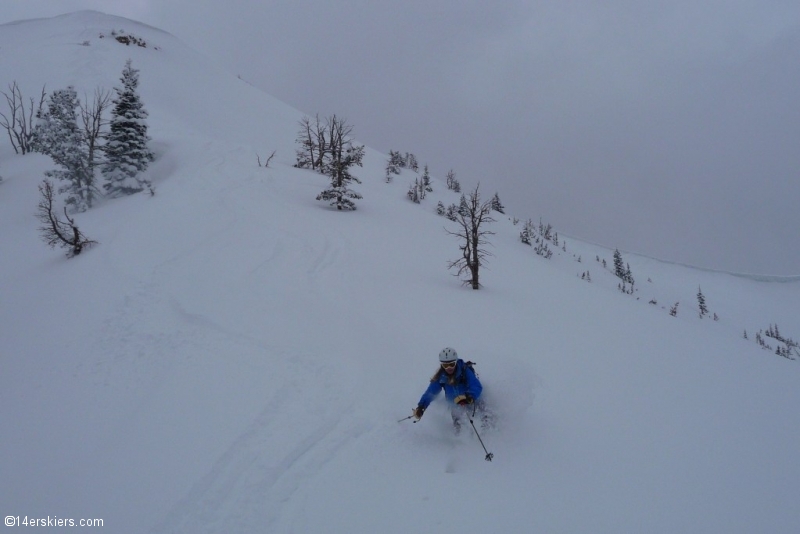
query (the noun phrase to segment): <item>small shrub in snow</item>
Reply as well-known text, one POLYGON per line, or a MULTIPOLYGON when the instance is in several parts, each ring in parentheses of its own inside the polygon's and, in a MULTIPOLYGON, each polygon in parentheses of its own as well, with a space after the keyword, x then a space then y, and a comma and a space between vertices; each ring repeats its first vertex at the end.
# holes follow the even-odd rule
POLYGON ((57 246, 68 249, 67 256, 72 257, 81 253, 84 248, 94 245, 96 241, 91 240, 81 233, 73 218, 69 216, 64 207, 64 214, 66 222, 62 221, 54 211, 54 194, 52 185, 46 178, 39 187, 41 196, 36 217, 43 224, 39 229, 41 238, 52 248, 57 246))
POLYGON ((447 174, 446 179, 446 188, 455 192, 461 192, 461 188, 460 184, 456 178, 455 172, 451 169, 447 174))

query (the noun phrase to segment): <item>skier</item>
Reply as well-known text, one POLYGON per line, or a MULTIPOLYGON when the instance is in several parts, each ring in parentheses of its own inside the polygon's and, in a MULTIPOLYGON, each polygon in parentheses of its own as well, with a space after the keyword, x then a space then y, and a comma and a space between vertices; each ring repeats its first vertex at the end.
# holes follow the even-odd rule
POLYGON ((413 411, 413 415, 418 421, 435 397, 444 389, 446 401, 450 404, 454 428, 456 433, 460 433, 462 417, 466 415, 470 416, 480 411, 482 424, 484 428, 489 425, 489 415, 481 398, 482 385, 472 367, 472 362, 465 362, 458 358, 457 352, 453 348, 447 347, 440 352, 439 357, 440 367, 430 380, 430 384, 413 411))

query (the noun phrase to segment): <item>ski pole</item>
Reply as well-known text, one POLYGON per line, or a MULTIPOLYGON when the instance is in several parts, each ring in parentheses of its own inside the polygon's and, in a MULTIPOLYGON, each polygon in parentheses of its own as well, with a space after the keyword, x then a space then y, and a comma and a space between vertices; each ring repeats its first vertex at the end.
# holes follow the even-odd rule
MULTIPOLYGON (((399 423, 416 417, 415 414, 413 414, 405 418, 403 418, 397 421, 399 423)), ((413 421, 413 423, 417 423, 418 421, 418 419, 417 419, 413 421)))
POLYGON ((472 418, 467 412, 467 416, 479 440, 486 454, 485 459, 487 461, 491 461, 493 458, 493 453, 488 452, 475 426, 472 418))

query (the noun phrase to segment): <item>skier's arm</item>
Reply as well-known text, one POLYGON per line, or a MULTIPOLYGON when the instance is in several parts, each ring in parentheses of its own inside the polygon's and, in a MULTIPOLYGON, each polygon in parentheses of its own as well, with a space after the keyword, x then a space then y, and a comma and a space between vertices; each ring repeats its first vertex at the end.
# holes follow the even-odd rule
POLYGON ((437 381, 432 381, 425 392, 420 399, 418 405, 426 409, 429 405, 440 392, 443 386, 437 381))

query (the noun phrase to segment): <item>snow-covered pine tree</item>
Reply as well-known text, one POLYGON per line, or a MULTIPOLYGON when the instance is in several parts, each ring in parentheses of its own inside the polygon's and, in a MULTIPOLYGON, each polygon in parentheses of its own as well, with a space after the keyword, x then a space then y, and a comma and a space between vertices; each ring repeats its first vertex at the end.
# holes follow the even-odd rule
POLYGON ((465 194, 462 193, 459 203, 458 212, 461 215, 465 215, 468 213, 469 207, 465 194))
POLYGON ((531 246, 530 235, 528 231, 527 227, 523 227, 523 229, 520 233, 520 238, 521 242, 530 246, 531 246))
POLYGON ((98 193, 94 181, 93 170, 90 164, 88 151, 84 138, 84 134, 78 125, 77 118, 78 100, 76 90, 71 86, 65 89, 55 90, 48 98, 47 109, 39 115, 31 141, 33 149, 51 157, 56 164, 63 168, 59 170, 47 171, 44 175, 66 182, 57 192, 68 194, 65 203, 76 211, 84 211, 91 207, 98 193))
POLYGON ((553 252, 549 248, 546 241, 543 238, 541 241, 537 241, 537 245, 534 249, 537 255, 544 257, 545 259, 549 259, 553 257, 553 252))
POLYGON ((496 211, 502 214, 505 214, 504 207, 501 202, 499 198, 499 194, 496 192, 491 201, 491 206, 492 210, 496 211))
POLYGON ((387 183, 391 182, 393 175, 399 175, 401 171, 399 170, 406 165, 401 154, 397 151, 390 150, 389 155, 389 159, 387 163, 386 170, 386 181, 387 183))
POLYGON ((626 273, 621 254, 619 250, 616 248, 613 254, 614 266, 614 275, 621 279, 624 279, 626 273))
POLYGON ((532 246, 531 239, 534 232, 533 224, 531 219, 528 219, 525 223, 521 232, 520 233, 520 240, 525 244, 532 246))
POLYGON ((413 153, 407 153, 405 158, 407 167, 413 171, 418 173, 418 161, 413 153))
POLYGON ((410 185, 407 193, 407 197, 414 203, 420 203, 420 193, 419 180, 417 179, 414 183, 410 185))
POLYGON ((338 210, 355 210, 356 206, 353 200, 363 198, 360 194, 349 188, 351 182, 361 183, 359 179, 350 173, 351 166, 361 166, 365 150, 363 145, 355 145, 351 137, 353 127, 344 120, 334 115, 326 119, 325 128, 328 140, 328 151, 322 154, 322 165, 320 171, 329 176, 331 182, 329 188, 323 191, 317 196, 317 200, 327 201, 338 210))
POLYGON ((137 91, 139 70, 133 68, 130 58, 126 63, 121 76, 122 87, 114 87, 117 96, 113 101, 114 105, 110 122, 110 130, 106 137, 106 143, 103 149, 106 155, 106 161, 102 167, 102 173, 106 180, 104 187, 109 196, 114 197, 136 193, 148 188, 152 193, 152 183, 140 175, 154 159, 154 155, 147 145, 149 139, 146 120, 148 114, 137 91))
POLYGON ((706 305, 705 298, 702 292, 700 287, 698 287, 697 300, 698 300, 699 314, 700 318, 702 318, 709 313, 708 309, 706 305))
POLYGON ((427 163, 424 168, 424 172, 422 178, 422 183, 426 192, 431 192, 433 191, 427 163))
POLYGON ((540 217, 539 228, 539 232, 542 238, 551 242, 553 238, 552 231, 553 233, 553 228, 551 224, 544 225, 540 217))
POLYGON ((633 286, 635 282, 630 268, 629 264, 626 263, 626 267, 624 277, 624 281, 625 281, 633 286))
POLYGON ((446 218, 452 221, 456 221, 459 213, 459 207, 455 204, 450 204, 447 208, 445 215, 446 218))

